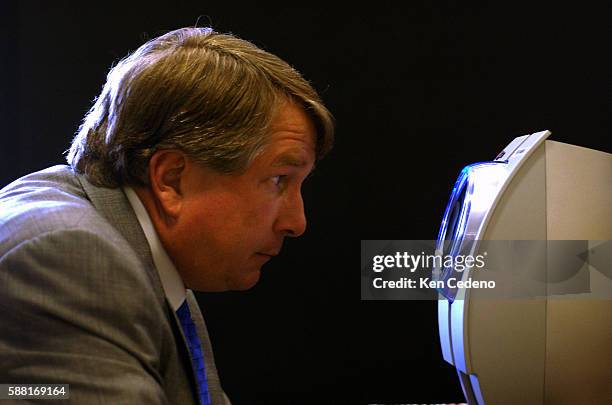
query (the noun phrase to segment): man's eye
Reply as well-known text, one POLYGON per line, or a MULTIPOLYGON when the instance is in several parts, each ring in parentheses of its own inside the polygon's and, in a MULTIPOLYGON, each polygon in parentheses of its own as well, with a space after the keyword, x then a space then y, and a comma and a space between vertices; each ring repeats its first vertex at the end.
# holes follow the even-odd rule
POLYGON ((286 176, 287 175, 278 175, 273 177, 272 176, 272 181, 276 186, 280 186, 286 176))

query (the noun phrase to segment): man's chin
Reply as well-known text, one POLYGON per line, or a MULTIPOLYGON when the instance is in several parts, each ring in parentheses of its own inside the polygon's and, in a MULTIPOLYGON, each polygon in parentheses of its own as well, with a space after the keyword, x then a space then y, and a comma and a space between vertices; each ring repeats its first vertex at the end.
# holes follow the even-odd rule
POLYGON ((238 273, 231 273, 219 278, 213 279, 198 279, 190 281, 184 281, 186 287, 195 291, 204 292, 244 291, 249 289, 256 285, 259 280, 261 273, 259 268, 255 268, 245 272, 244 270, 238 273))
POLYGON ((241 277, 232 279, 230 283, 229 282, 230 290, 238 291, 242 291, 250 289, 256 285, 260 278, 261 272, 259 268, 254 270, 250 271, 246 274, 241 275, 241 277))

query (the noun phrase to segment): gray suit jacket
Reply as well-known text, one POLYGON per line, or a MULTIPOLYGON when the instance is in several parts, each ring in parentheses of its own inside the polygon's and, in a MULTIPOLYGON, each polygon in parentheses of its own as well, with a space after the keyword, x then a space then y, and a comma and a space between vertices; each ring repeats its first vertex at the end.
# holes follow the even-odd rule
MULTIPOLYGON (((195 379, 186 344, 174 312, 167 301, 144 234, 126 197, 121 190, 95 187, 67 166, 57 166, 20 178, 0 191, 0 383, 69 383, 71 402, 81 404, 197 404, 195 379)), ((220 384, 206 327, 193 293, 188 290, 187 299, 203 346, 209 388, 213 404, 227 403, 220 384)))

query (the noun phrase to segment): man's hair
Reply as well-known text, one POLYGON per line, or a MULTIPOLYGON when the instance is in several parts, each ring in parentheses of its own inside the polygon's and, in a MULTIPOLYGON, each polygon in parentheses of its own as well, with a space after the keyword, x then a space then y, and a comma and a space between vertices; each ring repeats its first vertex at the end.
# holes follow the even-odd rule
POLYGON ((270 124, 279 106, 285 101, 294 102, 303 107, 317 130, 316 158, 320 160, 330 149, 333 142, 333 119, 313 87, 294 69, 284 61, 246 41, 229 34, 218 33, 208 28, 182 28, 150 40, 111 69, 101 93, 83 120, 68 152, 67 160, 76 172, 83 173, 90 182, 98 186, 115 187, 127 184, 148 184, 148 163, 155 150, 174 148, 179 149, 195 160, 222 173, 233 173, 243 171, 266 144, 270 124))

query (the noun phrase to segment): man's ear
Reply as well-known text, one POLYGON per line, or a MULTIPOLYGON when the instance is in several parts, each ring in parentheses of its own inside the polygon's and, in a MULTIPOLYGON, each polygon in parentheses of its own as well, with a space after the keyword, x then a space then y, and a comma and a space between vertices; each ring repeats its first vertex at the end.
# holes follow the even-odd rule
POLYGON ((155 200, 156 206, 162 218, 172 221, 179 215, 183 202, 183 192, 181 189, 181 177, 185 175, 186 162, 187 158, 182 151, 174 149, 157 150, 151 157, 148 165, 150 186, 151 192, 155 200))

